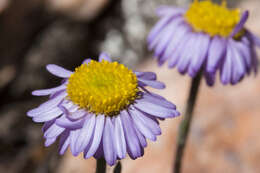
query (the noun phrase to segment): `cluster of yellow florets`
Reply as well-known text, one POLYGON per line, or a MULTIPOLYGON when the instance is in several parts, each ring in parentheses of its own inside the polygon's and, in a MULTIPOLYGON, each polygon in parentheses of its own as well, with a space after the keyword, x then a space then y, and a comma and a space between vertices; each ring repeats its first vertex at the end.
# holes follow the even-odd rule
POLYGON ((138 91, 137 84, 137 78, 135 74, 130 70, 122 64, 118 64, 117 62, 111 62, 105 61, 99 62, 91 60, 88 64, 83 64, 77 68, 76 67, 75 73, 72 74, 68 80, 67 89, 68 96, 70 100, 81 107, 86 109, 90 112, 98 114, 113 115, 117 113, 121 110, 125 108, 135 100, 137 96, 138 91))
POLYGON ((213 3, 209 0, 201 1, 195 0, 187 11, 185 15, 185 17, 188 23, 192 26, 195 31, 200 32, 205 32, 209 34, 211 36, 219 35, 225 37, 229 36, 230 34, 238 23, 240 19, 240 10, 238 9, 228 9, 226 6, 226 2, 221 5, 220 5, 213 3))

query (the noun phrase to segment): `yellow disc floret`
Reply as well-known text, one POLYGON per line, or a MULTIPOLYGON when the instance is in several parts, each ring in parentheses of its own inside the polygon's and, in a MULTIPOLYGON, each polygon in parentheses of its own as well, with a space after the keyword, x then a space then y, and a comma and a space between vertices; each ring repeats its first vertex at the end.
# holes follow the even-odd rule
POLYGON ((216 4, 208 0, 201 1, 195 0, 191 5, 187 11, 185 15, 185 17, 187 21, 192 27, 196 32, 205 32, 209 34, 211 36, 219 35, 225 37, 229 36, 233 30, 235 26, 239 23, 240 17, 240 10, 238 9, 228 9, 226 6, 226 2, 221 5, 216 4))
POLYGON ((75 69, 75 73, 71 75, 68 81, 67 88, 68 98, 74 103, 85 109, 90 112, 98 114, 102 114, 111 116, 116 114, 123 109, 124 109, 135 100, 138 94, 137 82, 137 78, 135 74, 130 70, 122 64, 118 64, 117 62, 110 62, 102 60, 101 62, 91 60, 88 64, 83 64, 75 69))

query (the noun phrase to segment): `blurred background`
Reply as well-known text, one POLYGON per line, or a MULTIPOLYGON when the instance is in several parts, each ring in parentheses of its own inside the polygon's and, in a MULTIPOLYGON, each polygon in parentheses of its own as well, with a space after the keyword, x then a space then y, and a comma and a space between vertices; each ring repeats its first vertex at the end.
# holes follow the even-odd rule
MULTIPOLYGON (((191 79, 186 76, 182 76, 174 69, 169 70, 166 65, 159 69, 146 47, 146 37, 150 29, 158 19, 154 13, 155 8, 161 5, 182 5, 187 6, 188 0, 0 0, 0 117, 0 172, 11 173, 95 173, 95 159, 83 160, 82 156, 73 157, 69 151, 63 156, 58 156, 57 143, 45 149, 41 130, 42 124, 33 123, 31 119, 26 116, 26 112, 45 100, 47 98, 32 97, 30 93, 36 89, 54 87, 61 81, 48 73, 44 67, 48 64, 57 64, 72 70, 86 58, 97 58, 100 51, 106 51, 116 60, 136 70, 145 71, 155 71, 158 75, 158 79, 166 83, 167 89, 160 91, 155 91, 175 103, 180 111, 184 110, 191 79)), ((260 168, 260 105, 259 101, 260 95, 260 76, 250 76, 235 86, 222 86, 218 81, 214 87, 208 88, 203 80, 202 83, 184 159, 183 172, 207 172, 249 173, 259 172, 260 168)), ((122 161, 122 173, 146 173, 171 172, 175 148, 177 128, 181 117, 161 122, 162 134, 155 143, 150 141, 143 157, 133 161, 128 158, 122 161)), ((246 26, 260 37, 260 0, 228 0, 229 6, 250 10, 250 17, 246 26)), ((110 166, 107 171, 113 171, 110 166)))

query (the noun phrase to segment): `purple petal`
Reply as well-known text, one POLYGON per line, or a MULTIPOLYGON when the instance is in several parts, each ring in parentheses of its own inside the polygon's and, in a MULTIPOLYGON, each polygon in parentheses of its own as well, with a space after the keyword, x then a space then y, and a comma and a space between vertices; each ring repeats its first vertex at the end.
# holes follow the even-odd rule
POLYGON ((232 73, 232 60, 233 54, 230 46, 228 45, 227 49, 227 53, 225 58, 224 59, 224 63, 221 68, 220 74, 221 76, 221 80, 224 85, 228 84, 229 82, 230 84, 232 73))
POLYGON ((194 52, 192 51, 194 46, 194 43, 195 45, 198 37, 199 37, 196 33, 194 34, 190 34, 190 37, 186 45, 186 51, 184 51, 180 57, 178 62, 177 63, 177 67, 180 73, 184 74, 187 71, 189 63, 191 62, 194 55, 194 52), (190 51, 187 51, 188 50, 190 51))
MULTIPOLYGON (((144 155, 143 151, 144 149, 143 148, 147 147, 147 143, 146 139, 136 127, 136 126, 133 125, 134 130, 135 128, 135 132, 136 134, 138 139, 141 146, 140 150, 141 148, 141 152, 140 152, 142 157, 143 153, 144 155)), ((133 156, 130 155, 132 159, 134 159, 133 156)))
POLYGON ((86 59, 81 63, 83 64, 87 64, 92 60, 89 58, 87 59, 86 59))
POLYGON ((253 43, 259 47, 260 47, 260 38, 255 35, 249 31, 247 29, 246 32, 246 36, 250 38, 253 42, 253 43))
POLYGON ((141 121, 143 120, 138 117, 140 113, 134 109, 131 109, 129 112, 129 113, 131 116, 135 125, 140 132, 147 138, 153 141, 157 140, 156 139, 156 135, 154 135, 150 129, 144 124, 148 122, 145 122, 145 123, 141 121))
POLYGON ((166 15, 170 15, 168 14, 173 15, 180 15, 182 14, 187 10, 183 8, 179 8, 170 6, 161 6, 156 9, 156 14, 161 17, 165 16, 166 15))
POLYGON ((59 154, 62 155, 64 154, 68 147, 70 143, 70 135, 69 137, 70 133, 69 130, 65 130, 61 135, 60 137, 59 146, 59 154))
POLYGON ((121 159, 125 158, 126 154, 126 143, 123 127, 120 116, 117 116, 115 119, 115 149, 118 157, 121 159))
POLYGON ((67 117, 68 119, 72 121, 76 121, 83 118, 85 115, 86 117, 87 112, 83 109, 79 109, 78 111, 78 107, 71 102, 68 102, 70 103, 60 105, 58 106, 67 117), (76 112, 72 112, 71 114, 70 110, 74 111, 76 112))
POLYGON ((94 155, 98 148, 101 142, 104 126, 105 115, 104 117, 104 115, 98 115, 96 118, 96 122, 95 126, 94 135, 91 146, 90 146, 89 150, 84 152, 84 157, 85 159, 89 158, 94 155))
POLYGON ((45 141, 45 145, 44 143, 45 147, 48 147, 53 144, 56 140, 56 138, 47 138, 45 141))
POLYGON ((123 125, 124 133, 126 141, 128 154, 134 159, 141 156, 142 154, 140 146, 138 137, 133 126, 133 123, 129 116, 129 115, 125 110, 120 113, 120 117, 123 125))
POLYGON ((176 106, 162 97, 158 97, 155 95, 150 94, 152 93, 148 94, 150 93, 143 93, 143 97, 142 98, 144 102, 148 102, 156 104, 167 108, 176 109, 176 106))
POLYGON ((156 121, 145 114, 143 112, 139 111, 138 110, 133 108, 132 110, 132 114, 131 115, 138 121, 142 122, 142 124, 148 128, 149 128, 150 131, 155 135, 159 135, 161 134, 161 130, 157 122, 156 121))
POLYGON ((149 86, 153 88, 160 89, 164 89, 165 88, 165 84, 161 82, 157 81, 146 80, 138 78, 138 84, 142 86, 149 86))
POLYGON ((210 44, 210 36, 209 36, 205 34, 201 34, 200 36, 199 43, 200 47, 200 51, 194 56, 192 61, 191 64, 192 69, 195 74, 200 70, 203 63, 204 63, 208 53, 208 49, 210 44))
POLYGON ((233 53, 233 57, 231 58, 233 58, 232 65, 233 68, 232 73, 232 84, 236 84, 237 82, 241 80, 241 79, 244 75, 246 71, 243 60, 241 56, 237 50, 235 48, 234 50, 235 44, 235 43, 231 38, 229 42, 229 43, 231 47, 233 53))
POLYGON ((67 114, 67 118, 71 120, 72 121, 76 121, 83 118, 85 115, 86 117, 87 112, 85 110, 81 109, 79 110, 78 110, 75 112, 68 115, 67 114))
POLYGON ((84 119, 82 119, 75 121, 70 121, 66 116, 62 116, 56 120, 56 124, 61 127, 72 130, 76 130, 77 129, 82 128, 82 127, 84 123, 84 119))
POLYGON ((43 134, 49 127, 55 123, 56 119, 53 119, 53 120, 45 122, 42 128, 42 129, 43 134))
POLYGON ((114 133, 114 128, 111 121, 110 117, 106 117, 105 125, 104 129, 103 138, 103 144, 104 156, 107 163, 111 166, 115 164, 116 160, 116 153, 114 143, 115 138, 114 133))
POLYGON ((54 88, 46 89, 36 90, 32 92, 32 95, 37 96, 42 96, 49 95, 62 90, 66 89, 66 85, 61 85, 59 86, 54 88))
POLYGON ((233 43, 236 43, 233 45, 236 50, 244 60, 244 61, 246 65, 247 69, 246 69, 248 74, 250 74, 252 65, 252 59, 250 47, 248 44, 243 41, 238 41, 233 43))
POLYGON ((42 104, 38 107, 27 112, 27 115, 30 117, 36 116, 49 111, 55 108, 57 108, 57 105, 65 98, 67 94, 66 92, 63 92, 61 93, 55 97, 49 100, 42 104))
POLYGON ((187 51, 187 44, 190 38, 193 33, 191 32, 187 32, 178 43, 176 42, 174 42, 178 44, 175 45, 175 49, 172 50, 169 58, 168 66, 169 68, 173 68, 178 62, 182 57, 183 53, 187 51))
POLYGON ((183 42, 184 39, 188 39, 186 38, 187 32, 188 34, 190 30, 190 26, 189 28, 186 24, 182 24, 177 27, 175 32, 172 38, 173 38, 166 49, 161 60, 162 62, 167 59, 171 57, 173 53, 175 53, 178 48, 179 47, 181 42, 183 42))
POLYGON ((44 137, 47 138, 55 138, 59 136, 64 130, 64 128, 60 127, 55 124, 52 125, 52 126, 48 128, 44 134, 44 137))
POLYGON ((208 85, 209 86, 213 86, 215 82, 215 73, 209 73, 205 71, 204 72, 204 76, 208 85))
POLYGON ((79 153, 83 151, 84 151, 85 147, 91 142, 90 140, 94 133, 94 130, 96 118, 94 114, 90 114, 87 116, 82 129, 80 131, 79 135, 77 139, 76 146, 75 145, 76 149, 76 152, 79 153))
POLYGON ((165 25, 166 25, 173 19, 178 16, 180 15, 174 15, 168 14, 170 15, 167 15, 161 18, 152 29, 150 33, 149 34, 147 39, 148 43, 150 43, 162 29, 165 25))
POLYGON ((103 60, 111 62, 112 61, 109 55, 108 54, 103 52, 103 54, 102 52, 99 56, 99 62, 101 62, 103 60))
POLYGON ((156 80, 157 78, 156 74, 153 72, 135 72, 135 73, 138 79, 139 78, 146 80, 156 80))
POLYGON ((52 119, 56 118, 62 114, 62 112, 59 108, 55 108, 47 112, 42 113, 33 117, 33 121, 36 122, 44 122, 54 120, 52 119))
POLYGON ((50 64, 46 66, 47 70, 52 74, 59 77, 64 78, 69 78, 71 74, 72 74, 74 73, 70 71, 65 69, 64 68, 54 64, 50 64))
POLYGON ((173 109, 171 109, 164 107, 161 106, 153 103, 145 102, 141 100, 136 100, 136 104, 134 104, 134 108, 135 107, 140 110, 151 115, 152 115, 156 117, 165 118, 170 118, 178 116, 180 113, 177 111, 173 109))
POLYGON ((235 35, 243 29, 244 25, 248 18, 249 14, 248 10, 247 12, 246 10, 242 15, 240 21, 239 22, 235 27, 232 32, 230 36, 230 38, 234 37, 235 35))
POLYGON ((207 72, 211 73, 215 73, 217 69, 217 67, 220 63, 221 59, 222 59, 226 52, 226 40, 221 38, 222 37, 216 36, 214 36, 210 44, 209 49, 207 61, 207 66, 206 68, 207 72))
POLYGON ((177 28, 178 30, 178 25, 180 25, 183 21, 183 19, 181 18, 177 18, 173 20, 170 23, 164 27, 161 32, 157 34, 151 42, 149 42, 149 50, 151 50, 155 48, 155 55, 158 56, 160 55, 162 51, 166 48, 167 44, 172 38, 176 30, 177 28))
POLYGON ((81 130, 82 129, 79 129, 75 130, 71 130, 70 133, 70 149, 73 156, 77 156, 79 153, 77 149, 77 140, 80 134, 81 130))
POLYGON ((95 154, 94 155, 95 158, 98 159, 102 157, 104 157, 103 145, 103 141, 101 137, 101 140, 100 145, 99 145, 97 150, 95 154))

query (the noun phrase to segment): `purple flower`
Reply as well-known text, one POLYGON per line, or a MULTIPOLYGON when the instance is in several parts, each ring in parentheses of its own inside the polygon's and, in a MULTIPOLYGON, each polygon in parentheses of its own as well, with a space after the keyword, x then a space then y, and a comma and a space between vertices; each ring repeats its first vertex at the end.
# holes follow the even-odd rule
POLYGON ((144 155, 144 149, 147 145, 146 138, 155 141, 157 136, 161 134, 161 130, 159 124, 158 119, 172 118, 179 115, 175 105, 160 96, 145 89, 146 85, 158 89, 163 89, 166 85, 156 80, 156 74, 152 72, 134 72, 123 65, 111 61, 108 55, 102 53, 99 58, 99 62, 88 59, 84 61, 82 65, 76 68, 75 72, 70 71, 56 65, 47 65, 47 70, 54 75, 63 78, 63 83, 59 86, 55 88, 32 91, 32 95, 41 96, 49 95, 49 100, 42 104, 38 107, 29 111, 27 115, 32 118, 34 122, 44 122, 43 130, 45 141, 45 146, 51 146, 59 137, 59 153, 63 155, 69 146, 72 153, 75 157, 83 151, 85 159, 92 157, 98 158, 103 157, 109 165, 114 165, 116 160, 125 158, 127 153, 133 160, 144 155))
POLYGON ((247 29, 243 27, 249 15, 248 11, 241 14, 239 9, 227 9, 225 2, 221 5, 215 4, 210 1, 201 1, 195 0, 188 9, 182 8, 177 8, 165 6, 158 8, 157 13, 161 18, 148 35, 149 50, 154 50, 154 53, 159 65, 163 65, 166 60, 169 68, 177 67, 178 71, 182 74, 188 73, 192 77, 196 76, 201 71, 204 73, 208 85, 213 85, 215 81, 216 72, 220 71, 220 79, 223 84, 235 84, 242 80, 246 73, 249 75, 251 71, 257 72, 258 63, 255 46, 260 46, 260 40, 247 29))

